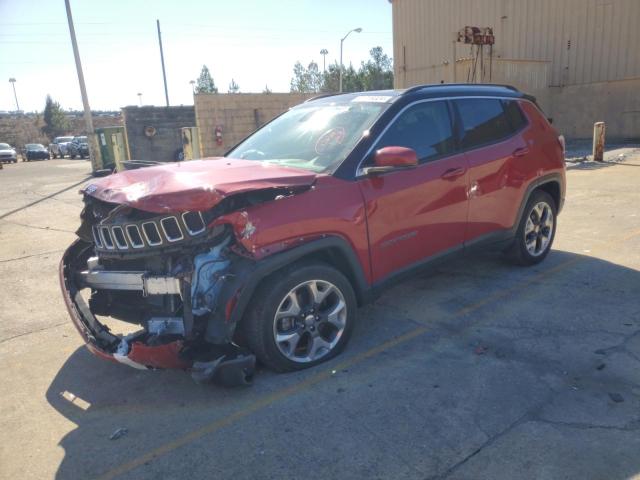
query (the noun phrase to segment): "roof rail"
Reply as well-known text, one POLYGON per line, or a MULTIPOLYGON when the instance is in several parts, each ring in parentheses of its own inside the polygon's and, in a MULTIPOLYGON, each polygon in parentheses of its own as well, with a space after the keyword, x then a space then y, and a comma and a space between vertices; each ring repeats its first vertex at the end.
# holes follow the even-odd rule
POLYGON ((326 93, 318 95, 317 95, 306 100, 302 103, 306 103, 314 101, 320 99, 333 96, 341 95, 341 93, 333 92, 335 93, 326 93))
POLYGON ((409 88, 404 91, 401 95, 405 95, 428 88, 443 87, 459 86, 474 87, 499 87, 506 88, 513 91, 520 92, 517 88, 513 86, 504 84, 490 84, 482 83, 484 84, 461 83, 447 83, 443 84, 427 84, 417 85, 409 88))

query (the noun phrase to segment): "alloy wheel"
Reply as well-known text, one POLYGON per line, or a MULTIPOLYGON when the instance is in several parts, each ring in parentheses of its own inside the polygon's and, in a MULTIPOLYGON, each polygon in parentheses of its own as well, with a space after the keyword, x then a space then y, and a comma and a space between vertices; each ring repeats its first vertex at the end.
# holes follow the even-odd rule
POLYGON ((290 290, 280 303, 274 317, 273 326, 273 332, 276 345, 279 351, 288 359, 297 363, 306 363, 315 361, 324 357, 337 345, 345 330, 347 319, 347 305, 343 294, 334 284, 324 280, 311 280, 302 283, 290 290))
POLYGON ((546 202, 542 201, 535 204, 528 215, 524 231, 524 237, 526 248, 529 254, 535 257, 542 255, 550 245, 554 224, 554 216, 552 208, 546 202))

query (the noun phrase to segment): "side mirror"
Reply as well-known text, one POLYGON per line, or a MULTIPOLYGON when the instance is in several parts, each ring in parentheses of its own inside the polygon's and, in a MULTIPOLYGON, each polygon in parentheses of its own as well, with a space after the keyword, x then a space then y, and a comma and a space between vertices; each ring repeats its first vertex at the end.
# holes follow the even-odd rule
POLYGON ((366 175, 384 173, 398 169, 411 168, 417 166, 418 162, 416 151, 410 148, 395 146, 389 146, 376 151, 374 158, 374 166, 363 169, 366 175))

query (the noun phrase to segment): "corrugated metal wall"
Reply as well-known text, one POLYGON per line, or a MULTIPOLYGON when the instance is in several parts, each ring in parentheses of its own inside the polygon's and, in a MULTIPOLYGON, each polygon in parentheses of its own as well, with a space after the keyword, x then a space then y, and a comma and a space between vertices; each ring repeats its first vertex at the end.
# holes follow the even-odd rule
MULTIPOLYGON (((540 75, 546 75, 550 86, 564 86, 640 77, 640 0, 393 0, 394 55, 396 87, 400 88, 419 83, 454 80, 453 70, 450 66, 455 56, 457 63, 470 56, 470 46, 454 42, 457 31, 467 25, 493 28, 496 40, 493 52, 494 59, 549 62, 548 72, 538 72, 535 84, 539 83, 540 75)), ((523 70, 540 69, 532 64, 510 64, 510 75, 527 77, 523 70)), ((498 71, 492 81, 502 81, 498 71)), ((466 76, 456 81, 466 81, 466 76)))

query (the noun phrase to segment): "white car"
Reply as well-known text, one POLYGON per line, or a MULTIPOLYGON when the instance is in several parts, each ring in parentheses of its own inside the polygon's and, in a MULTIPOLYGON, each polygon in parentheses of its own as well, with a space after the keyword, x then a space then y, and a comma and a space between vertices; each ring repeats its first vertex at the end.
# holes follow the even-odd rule
POLYGON ((5 163, 5 162, 10 163, 17 163, 17 154, 15 149, 6 143, 0 143, 0 162, 5 163))

